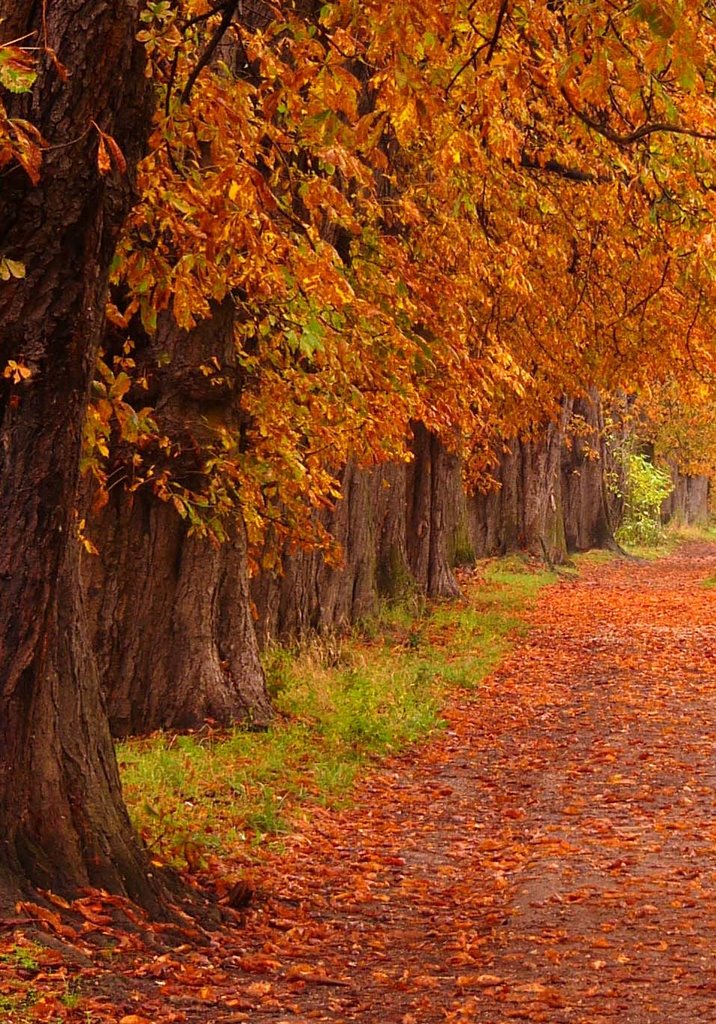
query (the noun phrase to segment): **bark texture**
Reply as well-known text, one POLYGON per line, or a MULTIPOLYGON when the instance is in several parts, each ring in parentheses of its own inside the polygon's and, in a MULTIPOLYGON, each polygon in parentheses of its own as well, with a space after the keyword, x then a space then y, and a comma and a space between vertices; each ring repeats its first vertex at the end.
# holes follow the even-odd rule
POLYGON ((674 519, 687 525, 706 525, 709 519, 710 487, 710 480, 704 476, 682 474, 673 462, 669 466, 674 489, 662 505, 662 522, 668 522, 674 519))
POLYGON ((273 638, 288 640, 313 631, 320 632, 343 628, 373 613, 381 596, 396 598, 415 585, 407 563, 405 528, 406 475, 404 465, 387 465, 363 469, 350 462, 341 474, 342 497, 332 512, 323 514, 323 522, 341 546, 343 554, 339 565, 329 565, 320 551, 284 553, 282 574, 261 573, 252 583, 253 598, 258 612, 258 631, 262 644, 273 638))
POLYGON ((555 564, 564 561, 567 551, 562 500, 561 463, 565 426, 572 404, 565 401, 560 419, 547 425, 532 440, 514 439, 501 457, 494 474, 498 487, 486 494, 477 493, 469 502, 469 533, 477 556, 490 556, 520 550, 555 564))
POLYGON ((261 643, 271 638, 287 639, 313 631, 321 632, 343 628, 375 612, 380 598, 392 600, 420 591, 432 597, 453 597, 459 593, 452 566, 473 557, 467 536, 466 505, 461 485, 460 464, 422 424, 415 424, 413 442, 414 462, 361 468, 350 462, 342 473, 342 497, 332 513, 324 514, 323 523, 344 550, 341 565, 329 566, 320 552, 284 554, 282 575, 260 574, 251 585, 259 617, 258 626, 261 643))
POLYGON ((450 562, 451 540, 457 532, 463 498, 460 459, 449 454, 440 440, 420 423, 414 423, 413 428, 413 461, 408 464, 406 485, 407 515, 406 533, 408 560, 411 571, 420 588, 430 597, 457 597, 460 592, 450 562))
MULTIPOLYGON (((94 642, 106 694, 112 731, 119 736, 142 734, 156 730, 195 728, 207 720, 226 725, 237 722, 264 728, 271 716, 250 604, 246 534, 240 514, 221 545, 201 535, 191 535, 172 505, 158 498, 146 487, 132 494, 119 487, 111 492, 111 501, 92 522, 92 533, 100 555, 84 559, 84 580, 90 608, 94 642)), ((239 435, 241 375, 236 363, 233 330, 233 303, 228 299, 192 331, 180 331, 169 314, 161 316, 156 336, 139 355, 149 387, 144 398, 153 402, 160 432, 172 441, 171 459, 159 455, 155 477, 167 468, 174 484, 187 483, 193 490, 201 491, 204 472, 202 449, 212 442, 212 422, 233 426, 239 435), (215 357, 223 372, 214 382, 200 370, 215 357)), ((116 449, 114 473, 122 474, 122 445, 116 449)))
POLYGON ((250 607, 245 532, 240 522, 224 545, 215 546, 204 538, 188 536, 185 524, 172 508, 150 495, 115 495, 94 532, 99 535, 99 557, 84 556, 84 583, 91 611, 94 647, 106 692, 110 725, 114 736, 142 735, 159 729, 176 730, 200 727, 207 720, 225 725, 238 721, 258 728, 267 725, 271 715, 250 607))
POLYGON ((563 448, 561 466, 565 537, 568 550, 574 552, 609 546, 613 543, 612 515, 615 508, 607 487, 606 474, 613 470, 612 459, 606 442, 601 396, 594 390, 589 396, 575 400, 572 409, 572 416, 563 448))
POLYGON ((9 359, 24 361, 34 373, 23 386, 0 385, 0 819, 0 888, 7 892, 25 882, 67 892, 89 883, 126 894, 157 913, 161 903, 143 852, 132 831, 122 800, 115 760, 85 626, 78 579, 77 546, 73 540, 82 424, 96 352, 102 331, 107 272, 119 228, 131 202, 128 177, 100 178, 96 166, 97 137, 91 121, 115 137, 132 169, 143 150, 150 111, 143 50, 135 40, 139 24, 140 0, 127 0, 119 5, 102 0, 58 0, 45 6, 32 0, 0 0, 0 22, 7 39, 34 34, 52 47, 71 74, 62 82, 50 59, 43 57, 39 78, 30 97, 10 97, 10 113, 37 124, 48 144, 40 184, 33 188, 19 168, 5 174, 0 195, 0 252, 27 265, 26 280, 7 282, 0 290, 0 367, 9 359))

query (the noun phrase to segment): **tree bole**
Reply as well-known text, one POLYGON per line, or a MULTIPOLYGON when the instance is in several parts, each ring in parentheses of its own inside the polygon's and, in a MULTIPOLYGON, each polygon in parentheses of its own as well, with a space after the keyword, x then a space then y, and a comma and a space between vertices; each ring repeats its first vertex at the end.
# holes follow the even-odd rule
POLYGON ((47 141, 40 182, 34 187, 19 168, 9 169, 0 194, 0 251, 26 266, 26 279, 3 283, 0 293, 0 368, 12 359, 25 363, 33 373, 23 385, 0 384, 0 791, 0 887, 6 896, 21 887, 41 886, 68 893, 88 883, 128 895, 154 913, 162 912, 162 894, 124 809, 115 759, 85 626, 78 577, 75 514, 82 427, 94 362, 103 329, 107 274, 118 230, 131 202, 131 181, 125 176, 100 177, 96 164, 97 137, 92 121, 115 138, 132 170, 144 147, 150 111, 143 50, 135 39, 139 23, 140 0, 127 0, 122 4, 61 0, 45 6, 30 0, 0 0, 0 23, 9 38, 35 33, 71 72, 63 82, 49 57, 43 55, 38 80, 30 95, 10 97, 9 113, 33 121, 47 141))

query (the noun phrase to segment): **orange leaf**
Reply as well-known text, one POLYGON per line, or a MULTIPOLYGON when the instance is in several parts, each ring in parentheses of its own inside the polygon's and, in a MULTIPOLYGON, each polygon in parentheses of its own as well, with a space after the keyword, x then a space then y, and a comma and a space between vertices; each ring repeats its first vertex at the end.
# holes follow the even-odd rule
POLYGON ((107 175, 111 169, 111 162, 107 148, 105 144, 105 136, 100 134, 97 155, 97 164, 100 174, 107 175))

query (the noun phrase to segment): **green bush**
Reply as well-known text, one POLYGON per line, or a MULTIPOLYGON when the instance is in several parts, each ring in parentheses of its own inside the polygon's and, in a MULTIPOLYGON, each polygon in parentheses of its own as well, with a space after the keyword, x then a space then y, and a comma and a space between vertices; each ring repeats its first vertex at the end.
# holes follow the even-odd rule
POLYGON ((644 455, 631 452, 626 455, 624 461, 625 477, 624 512, 622 521, 616 532, 616 538, 620 543, 628 545, 647 545, 657 543, 662 535, 662 528, 660 510, 663 502, 671 492, 673 487, 669 474, 656 466, 644 455))

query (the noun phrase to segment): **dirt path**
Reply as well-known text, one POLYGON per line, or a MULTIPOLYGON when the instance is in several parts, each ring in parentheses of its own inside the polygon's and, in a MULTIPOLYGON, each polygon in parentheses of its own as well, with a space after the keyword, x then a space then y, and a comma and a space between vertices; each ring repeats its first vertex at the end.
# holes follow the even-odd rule
POLYGON ((466 1021, 493 1024, 510 1020, 558 1022, 687 1022, 716 1020, 716 594, 698 583, 716 570, 716 547, 692 545, 666 561, 648 565, 619 563, 587 571, 578 582, 566 581, 545 593, 534 616, 536 627, 469 706, 451 710, 449 731, 421 755, 398 759, 362 787, 354 810, 322 818, 275 867, 282 897, 250 914, 241 960, 269 970, 257 976, 249 1019, 394 1022, 466 1021), (322 973, 351 987, 317 983, 322 973))
POLYGON ((186 947, 150 958, 128 954, 125 963, 134 994, 92 1020, 200 1024, 321 1021, 396 1024, 543 1022, 547 1024, 654 1024, 716 1020, 716 593, 699 582, 716 571, 716 546, 692 545, 665 561, 647 565, 621 562, 586 570, 578 581, 566 580, 545 592, 533 617, 534 629, 480 691, 448 712, 449 728, 427 748, 390 761, 360 786, 352 810, 316 814, 305 831, 288 839, 288 851, 267 863, 260 882, 266 894, 247 912, 245 926, 200 952, 186 947))

